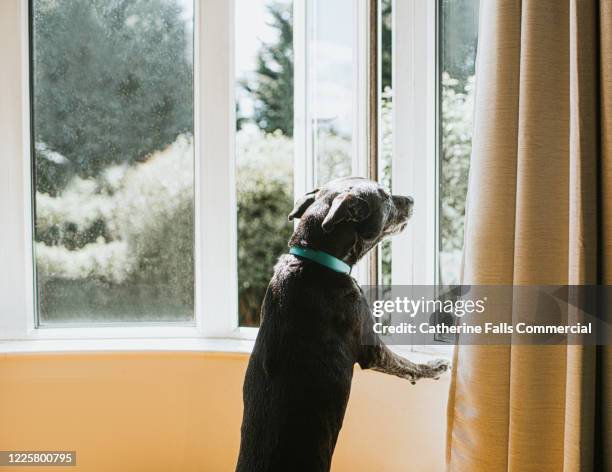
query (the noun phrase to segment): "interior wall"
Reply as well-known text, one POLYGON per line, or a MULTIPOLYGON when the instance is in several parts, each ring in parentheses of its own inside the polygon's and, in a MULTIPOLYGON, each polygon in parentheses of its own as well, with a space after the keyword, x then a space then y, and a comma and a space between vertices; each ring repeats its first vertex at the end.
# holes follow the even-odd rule
MULTIPOLYGON (((0 355, 0 450, 77 450, 77 467, 68 470, 98 471, 147 472, 230 471, 234 469, 239 443, 239 433, 242 410, 242 382, 247 360, 244 355, 182 352, 152 352, 148 353, 103 353, 24 355, 0 355)), ((420 381, 413 387, 408 381, 356 368, 351 397, 333 462, 333 471, 414 471, 423 472, 444 470, 445 423, 448 376, 438 381, 420 381)), ((31 468, 19 467, 18 471, 25 472, 31 468)))

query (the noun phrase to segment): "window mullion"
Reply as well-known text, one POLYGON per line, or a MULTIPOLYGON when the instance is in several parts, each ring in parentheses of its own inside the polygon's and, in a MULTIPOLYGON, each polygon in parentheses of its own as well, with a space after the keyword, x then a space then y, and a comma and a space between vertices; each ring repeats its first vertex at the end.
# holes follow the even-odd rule
POLYGON ((435 281, 436 263, 436 217, 437 213, 436 148, 436 2, 423 2, 419 0, 396 0, 393 4, 394 20, 393 33, 393 131, 392 177, 393 193, 411 195, 415 200, 415 212, 406 232, 395 238, 392 245, 393 271, 392 278, 393 284, 433 285, 435 281))
POLYGON ((238 328, 237 287, 235 170, 234 144, 235 140, 234 61, 234 0, 198 0, 196 107, 196 199, 197 203, 196 230, 196 302, 197 324, 203 334, 210 336, 229 336, 235 334, 238 328))
POLYGON ((2 172, 0 176, 0 227, 4 228, 0 250, 0 339, 23 338, 34 328, 33 269, 31 250, 31 231, 29 134, 29 104, 28 1, 15 2, 2 2, 0 8, 0 41, 3 45, 3 66, 5 73, 0 76, 0 140, 2 144, 2 172))
MULTIPOLYGON (((369 26, 370 2, 356 0, 354 11, 355 12, 354 25, 353 70, 353 111, 352 174, 357 176, 372 177, 370 172, 369 135, 369 112, 376 113, 376 104, 369 103, 369 59, 369 39, 370 35, 369 26)), ((370 257, 364 257, 353 270, 353 275, 360 284, 371 284, 370 267, 373 262, 370 257)))

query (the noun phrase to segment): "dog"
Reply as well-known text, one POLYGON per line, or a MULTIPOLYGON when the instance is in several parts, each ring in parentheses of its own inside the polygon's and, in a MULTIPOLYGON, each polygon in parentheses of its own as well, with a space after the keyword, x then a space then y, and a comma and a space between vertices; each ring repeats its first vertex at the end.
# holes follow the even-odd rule
POLYGON ((245 376, 243 391, 244 409, 237 472, 310 472, 329 471, 335 446, 347 406, 355 362, 363 369, 371 369, 407 379, 413 383, 420 378, 437 378, 450 367, 447 361, 440 360, 425 364, 415 364, 393 353, 376 337, 373 343, 363 343, 364 334, 372 333, 373 318, 367 301, 358 284, 343 268, 352 266, 382 239, 402 231, 412 213, 414 201, 409 197, 391 195, 377 183, 366 179, 353 177, 335 180, 303 196, 289 215, 289 220, 300 219, 289 242, 292 254, 280 256, 262 304, 261 323, 245 376), (312 260, 313 254, 323 257, 323 261, 312 260))

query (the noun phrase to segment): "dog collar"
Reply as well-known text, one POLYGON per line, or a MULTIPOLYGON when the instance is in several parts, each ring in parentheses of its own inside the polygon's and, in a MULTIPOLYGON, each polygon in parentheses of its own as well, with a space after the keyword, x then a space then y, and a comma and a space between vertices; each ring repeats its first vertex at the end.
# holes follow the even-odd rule
POLYGON ((340 259, 333 256, 325 252, 312 249, 295 246, 291 246, 289 253, 293 255, 305 258, 324 266, 339 273, 350 274, 352 267, 340 259))

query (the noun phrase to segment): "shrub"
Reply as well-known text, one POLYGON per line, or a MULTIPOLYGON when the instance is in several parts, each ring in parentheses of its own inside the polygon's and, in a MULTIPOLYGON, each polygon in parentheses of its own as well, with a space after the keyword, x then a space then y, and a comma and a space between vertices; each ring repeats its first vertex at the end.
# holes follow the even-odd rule
POLYGON ((237 208, 239 310, 240 322, 244 325, 258 325, 260 306, 276 262, 279 256, 287 251, 287 244, 293 228, 287 217, 293 206, 293 141, 279 132, 265 135, 251 128, 239 132, 237 143, 237 208))
POLYGON ((461 82, 444 73, 442 77, 442 107, 441 140, 442 144, 441 155, 441 173, 440 177, 441 201, 440 227, 441 247, 440 258, 442 283, 447 284, 458 283, 461 257, 463 245, 465 208, 471 152, 473 107, 474 103, 474 76, 469 77, 466 82, 461 82))
MULTIPOLYGON (((170 300, 170 306, 193 307, 193 242, 193 142, 191 137, 182 135, 169 147, 153 154, 144 162, 130 166, 115 166, 107 168, 97 179, 73 178, 62 192, 55 197, 42 193, 36 194, 37 214, 36 245, 37 272, 40 288, 44 291, 45 284, 67 281, 99 282, 94 289, 112 291, 122 285, 121 293, 125 294, 128 287, 134 292, 144 290, 158 298, 170 300)), ((69 284, 72 290, 80 290, 79 285, 69 284)))

